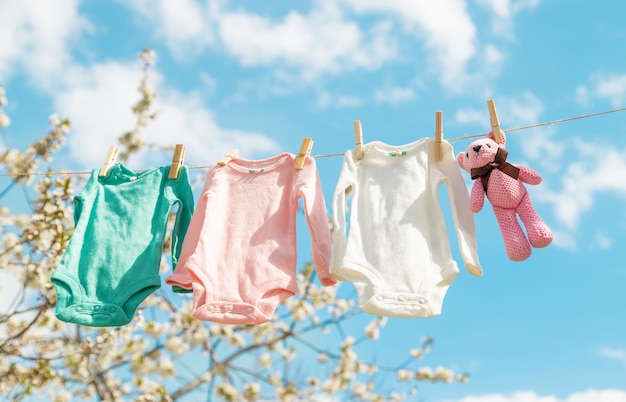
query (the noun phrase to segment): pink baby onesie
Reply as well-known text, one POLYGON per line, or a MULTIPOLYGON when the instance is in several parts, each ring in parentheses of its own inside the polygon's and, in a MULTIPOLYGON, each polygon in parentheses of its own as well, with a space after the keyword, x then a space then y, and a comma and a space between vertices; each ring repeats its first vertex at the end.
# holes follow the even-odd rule
POLYGON ((232 324, 260 324, 270 320, 279 303, 296 292, 296 213, 300 196, 304 199, 304 211, 312 241, 312 256, 320 281, 325 286, 337 283, 329 272, 331 251, 329 226, 322 189, 314 159, 307 157, 303 169, 297 171, 294 166, 295 156, 287 152, 268 159, 255 161, 236 159, 224 166, 214 165, 207 172, 205 184, 182 246, 182 250, 175 272, 165 280, 167 284, 193 290, 193 316, 198 319, 232 324))

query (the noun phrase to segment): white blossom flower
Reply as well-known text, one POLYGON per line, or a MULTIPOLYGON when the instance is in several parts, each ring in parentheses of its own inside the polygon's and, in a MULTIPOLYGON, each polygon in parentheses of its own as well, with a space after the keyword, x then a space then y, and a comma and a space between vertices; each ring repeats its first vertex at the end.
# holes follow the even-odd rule
POLYGON ((169 358, 165 357, 161 357, 157 366, 158 371, 160 375, 173 377, 175 374, 173 361, 169 358))
POLYGON ((9 250, 16 246, 20 243, 20 241, 19 237, 15 234, 11 232, 10 232, 3 234, 3 245, 5 250, 9 250))
POLYGON ((259 399, 261 395, 260 392, 261 389, 260 384, 256 383, 245 383, 244 386, 245 398, 248 400, 255 400, 259 399))
POLYGON ((55 395, 51 398, 54 402, 67 402, 71 401, 72 397, 72 394, 66 390, 61 390, 60 392, 55 395))
POLYGON ((59 114, 53 114, 48 117, 48 121, 51 126, 57 126, 61 124, 61 120, 58 115, 59 114))
POLYGON ((378 325, 378 321, 374 320, 375 321, 371 321, 365 328, 364 331, 366 336, 370 339, 375 340, 379 339, 380 333, 378 325))
POLYGON ((238 333, 234 333, 229 336, 228 341, 229 345, 234 346, 242 346, 246 343, 244 338, 238 333))
POLYGON ((413 358, 417 359, 421 359, 423 357, 423 353, 422 349, 412 349, 410 350, 410 354, 413 358))
POLYGON ((317 355, 317 361, 321 363, 327 362, 329 358, 330 357, 326 354, 324 353, 317 355))
POLYGON ((176 355, 181 355, 185 353, 189 348, 188 344, 184 343, 180 337, 174 336, 170 336, 164 345, 167 350, 176 355))
POLYGON ((410 381, 412 376, 410 371, 405 369, 401 369, 397 371, 397 379, 400 381, 406 382, 410 381))
POLYGON ((338 378, 333 378, 326 380, 322 385, 322 391, 330 394, 338 392, 341 388, 341 383, 338 378))
POLYGON ((293 320, 297 322, 301 321, 305 319, 314 312, 313 306, 309 303, 303 300, 298 300, 292 307, 291 309, 293 320))
POLYGON ((138 56, 139 59, 146 64, 150 66, 153 65, 156 57, 156 54, 152 49, 144 48, 142 52, 138 56))
POLYGON ((353 336, 349 336, 345 338, 343 346, 345 347, 349 347, 355 344, 355 339, 353 336))
POLYGON ((166 327, 161 323, 154 321, 150 321, 145 324, 144 329, 144 333, 149 336, 156 338, 160 337, 163 333, 166 327))
POLYGON ((282 376, 279 374, 273 374, 268 377, 268 382, 273 385, 276 386, 281 384, 282 382, 282 376))
POLYGON ((258 361, 260 366, 266 368, 270 368, 272 365, 272 358, 270 354, 269 353, 265 353, 260 356, 259 355, 258 361))
POLYGON ((8 127, 11 123, 11 119, 0 109, 0 128, 8 127))
POLYGON ((285 349, 280 352, 282 354, 281 355, 285 361, 289 361, 293 360, 294 357, 295 359, 296 353, 294 348, 290 348, 289 350, 285 349))
POLYGON ((310 377, 307 379, 307 383, 313 388, 317 388, 319 387, 321 382, 319 378, 315 377, 310 377))
POLYGON ((358 383, 357 384, 353 384, 352 388, 352 392, 354 396, 362 400, 365 400, 370 399, 370 392, 367 387, 366 384, 358 383))
POLYGON ((337 309, 336 314, 340 314, 345 311, 349 308, 349 304, 347 300, 343 299, 339 299, 336 303, 337 309))
POLYGON ((434 375, 434 379, 446 382, 452 382, 454 378, 454 372, 451 370, 440 366, 436 368, 434 375))
POLYGON ((429 367, 422 367, 424 368, 419 368, 415 373, 415 378, 418 380, 429 380, 433 378, 433 372, 431 368, 429 367))
POLYGON ((222 382, 216 387, 215 392, 217 395, 222 397, 228 400, 233 401, 240 400, 241 396, 238 390, 232 385, 226 382, 222 382))

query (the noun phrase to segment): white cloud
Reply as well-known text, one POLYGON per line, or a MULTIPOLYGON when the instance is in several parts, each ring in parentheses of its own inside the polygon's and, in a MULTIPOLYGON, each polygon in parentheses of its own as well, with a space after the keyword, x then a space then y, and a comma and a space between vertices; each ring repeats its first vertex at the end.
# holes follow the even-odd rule
POLYGON ((265 155, 281 151, 278 144, 268 137, 260 133, 227 128, 220 126, 212 112, 204 106, 200 94, 196 92, 183 92, 170 88, 160 90, 162 101, 155 106, 160 110, 157 122, 147 130, 146 135, 155 139, 158 143, 165 144, 176 142, 183 142, 187 147, 187 153, 186 160, 195 164, 212 164, 222 157, 229 149, 238 148, 242 157, 250 159, 259 154, 265 155))
MULTIPOLYGON (((0 37, 11 38, 0 46, 0 76, 4 81, 21 68, 34 85, 51 97, 55 107, 60 114, 71 119, 72 127, 68 142, 71 155, 80 165, 94 167, 94 161, 101 161, 108 146, 115 142, 119 135, 134 126, 135 120, 130 108, 139 98, 138 87, 141 75, 136 62, 102 62, 87 66, 78 65, 71 55, 72 47, 83 33, 91 29, 91 25, 78 11, 80 0, 60 0, 53 2, 40 2, 36 0, 26 0, 17 2, 0 2, 0 37)), ((158 96, 157 104, 160 114, 155 123, 146 130, 147 141, 163 145, 182 142, 187 145, 187 161, 196 160, 200 164, 210 164, 230 148, 237 148, 249 155, 277 150, 276 144, 265 136, 221 127, 212 112, 204 106, 198 92, 183 93, 168 87, 156 72, 155 77, 158 96)), ((211 42, 205 33, 203 22, 209 6, 201 8, 197 2, 164 0, 157 2, 134 0, 133 5, 139 12, 163 17, 156 26, 170 45, 183 48, 185 43, 193 39, 199 47, 211 42)), ((206 75, 200 78, 209 89, 215 86, 214 80, 206 75)), ((137 163, 148 161, 151 156, 145 153, 132 162, 137 163)))
POLYGON ((590 102, 590 97, 589 88, 583 85, 576 87, 576 101, 581 105, 585 106, 589 106, 590 102))
POLYGON ((16 301, 18 301, 24 288, 18 279, 18 275, 11 271, 7 270, 0 270, 0 316, 3 314, 8 314, 13 312, 16 305, 16 301))
POLYGON ((552 245, 559 248, 565 249, 571 251, 578 251, 577 245, 576 238, 571 231, 565 231, 554 228, 551 228, 553 233, 553 240, 552 245))
MULTIPOLYGON (((537 123, 543 110, 543 102, 528 90, 518 95, 512 96, 500 96, 494 99, 500 123, 502 129, 512 128, 537 123)), ((481 124, 490 130, 490 124, 488 108, 486 102, 483 108, 463 108, 458 110, 455 115, 457 121, 464 124, 471 123, 481 124)))
POLYGON ((332 94, 329 92, 324 90, 320 90, 317 94, 317 106, 321 108, 327 108, 332 107, 339 108, 356 107, 360 106, 364 103, 362 99, 358 97, 354 96, 337 94, 332 94))
POLYGON ((626 105, 626 74, 603 74, 597 73, 591 76, 591 83, 589 86, 581 85, 576 90, 576 98, 579 103, 584 106, 588 106, 593 103, 596 99, 609 101, 612 107, 617 108, 626 105))
POLYGON ((72 126, 72 130, 68 139, 68 145, 74 160, 82 166, 89 166, 94 167, 94 160, 98 161, 103 160, 106 149, 125 131, 133 127, 135 123, 130 107, 140 97, 136 89, 141 78, 141 72, 134 63, 107 62, 87 68, 75 66, 71 68, 71 73, 66 76, 71 78, 52 94, 55 108, 60 115, 70 118, 72 126))
POLYGON ((529 91, 525 91, 521 95, 509 97, 498 98, 496 101, 498 114, 501 122, 506 127, 510 127, 537 123, 544 108, 542 101, 529 91))
POLYGON ((375 25, 369 33, 364 33, 356 23, 345 20, 339 8, 332 2, 318 2, 315 8, 307 15, 293 11, 289 12, 282 20, 278 21, 243 11, 224 12, 216 19, 221 40, 225 49, 244 65, 251 66, 262 66, 281 64, 287 67, 295 67, 303 71, 303 76, 307 79, 315 78, 321 73, 337 73, 357 68, 374 69, 386 61, 396 56, 396 45, 389 35, 390 25, 384 22, 375 25))
POLYGON ((614 242, 612 238, 606 234, 602 232, 597 232, 594 237, 594 246, 600 249, 601 250, 606 250, 610 249, 613 245, 614 242))
POLYGON ((202 84, 202 91, 209 96, 213 95, 217 87, 217 82, 215 78, 214 78, 210 75, 204 72, 200 74, 200 81, 202 84))
POLYGON ((147 25, 154 32, 156 37, 163 40, 172 53, 177 57, 184 59, 196 55, 207 46, 214 44, 215 36, 209 17, 216 8, 208 4, 202 4, 194 0, 162 0, 158 1, 146 0, 129 0, 122 3, 134 10, 146 19, 147 25))
POLYGON ((397 46, 390 34, 391 25, 384 21, 377 23, 366 32, 356 23, 346 20, 339 6, 333 2, 317 1, 308 13, 291 11, 278 20, 249 12, 240 7, 233 11, 226 8, 227 3, 219 0, 208 0, 201 2, 190 0, 132 0, 123 3, 139 14, 149 27, 154 27, 156 37, 163 39, 170 51, 179 57, 192 56, 209 47, 219 49, 231 55, 245 66, 272 66, 279 65, 283 68, 298 70, 302 78, 310 80, 324 73, 333 74, 358 69, 376 69, 385 62, 397 56, 397 46))
MULTIPOLYGON (((93 65, 87 68, 73 67, 70 74, 71 78, 65 82, 62 88, 53 94, 54 102, 60 114, 70 117, 72 124, 72 131, 68 144, 74 160, 81 165, 94 167, 94 160, 100 161, 109 145, 115 143, 120 134, 134 126, 135 120, 130 107, 140 96, 136 89, 140 80, 141 73, 134 63, 107 62, 93 65)), ((262 134, 223 128, 217 122, 213 113, 204 106, 199 93, 193 92, 182 93, 164 84, 158 73, 154 73, 155 88, 158 95, 155 107, 159 112, 156 121, 150 124, 144 133, 147 141, 161 145, 183 143, 187 146, 186 160, 188 164, 204 165, 212 163, 230 149, 239 148, 243 156, 277 151, 278 147, 272 140, 262 134)), ((150 155, 144 152, 131 162, 139 167, 154 160, 150 155)))
POLYGON ((558 159, 565 154, 566 146, 562 140, 559 141, 557 128, 539 127, 516 133, 511 133, 509 138, 513 137, 521 145, 522 155, 531 160, 528 165, 538 171, 553 174, 557 174, 562 172, 562 164, 558 159))
POLYGON ((512 35, 511 26, 514 16, 518 13, 526 9, 534 9, 540 4, 541 0, 476 0, 477 3, 490 11, 493 15, 492 24, 492 29, 496 34, 503 35, 510 39, 512 35))
POLYGON ((576 228, 583 214, 591 209, 594 203, 594 197, 599 193, 610 193, 622 197, 626 197, 626 181, 614 179, 621 177, 626 177, 626 161, 623 156, 626 151, 607 148, 601 153, 597 153, 594 145, 579 140, 571 142, 576 149, 570 153, 576 161, 561 169, 560 190, 552 190, 546 187, 534 195, 538 200, 553 204, 554 213, 558 219, 567 229, 572 230, 576 228))
POLYGON ((433 68, 440 70, 441 78, 444 85, 450 88, 457 86, 460 81, 465 80, 465 73, 468 62, 476 53, 476 29, 466 8, 465 0, 441 0, 434 2, 412 2, 401 0, 390 0, 386 1, 372 0, 348 0, 347 4, 354 10, 359 13, 371 12, 391 14, 403 21, 408 31, 417 33, 424 41, 426 49, 430 52, 433 62, 433 68))
POLYGON ((415 91, 411 88, 393 87, 395 88, 377 89, 374 93, 374 98, 376 103, 386 103, 395 104, 402 103, 410 101, 415 98, 415 91))
POLYGON ((18 1, 0 1, 0 37, 4 39, 0 48, 0 76, 4 81, 23 68, 34 85, 50 90, 54 85, 54 81, 65 73, 64 69, 68 64, 71 58, 69 45, 84 32, 90 29, 90 25, 87 20, 78 14, 79 0, 61 0, 55 1, 22 0, 18 1))
MULTIPOLYGON (((311 9, 305 12, 291 11, 281 17, 274 18, 250 12, 241 7, 229 8, 227 2, 216 0, 192 3, 188 0, 183 0, 181 10, 168 12, 175 0, 132 0, 129 5, 156 29, 156 36, 163 39, 174 54, 189 45, 195 49, 212 48, 229 54, 244 66, 259 67, 271 66, 295 72, 307 82, 325 74, 340 74, 358 69, 373 70, 390 61, 400 58, 398 41, 407 39, 413 42, 418 38, 427 54, 427 64, 448 90, 459 92, 470 87, 483 88, 482 81, 487 82, 498 74, 505 54, 492 44, 480 45, 477 41, 477 30, 467 9, 466 0, 442 0, 435 2, 409 2, 402 0, 379 1, 375 0, 349 0, 343 3, 329 2, 320 0, 314 1, 311 9), (377 19, 366 28, 363 22, 350 19, 350 13, 374 15, 377 19), (475 73, 468 73, 468 66, 474 60, 481 66, 475 73), (405 36, 399 36, 391 21, 399 21, 405 36), (188 18, 189 24, 180 23, 188 18)), ((515 10, 520 7, 509 6, 515 10)))
POLYGON ((624 349, 606 347, 602 347, 599 351, 599 354, 604 357, 613 360, 617 360, 623 362, 621 363, 626 363, 626 350, 624 349))
POLYGON ((486 63, 491 64, 499 65, 503 62, 505 58, 505 54, 503 52, 493 45, 485 45, 485 59, 486 63))
MULTIPOLYGON (((132 0, 126 4, 154 29, 156 37, 162 39, 174 55, 198 53, 208 48, 230 55, 242 65, 252 67, 272 67, 295 74, 306 83, 326 74, 341 74, 359 69, 374 70, 386 63, 403 57, 399 50, 401 41, 410 47, 417 41, 426 53, 426 66, 448 90, 455 93, 470 90, 482 97, 491 88, 490 84, 500 73, 506 54, 493 44, 478 42, 477 28, 469 13, 466 0, 440 0, 436 2, 411 2, 403 0, 349 0, 342 2, 314 1, 310 10, 304 12, 292 10, 279 17, 272 17, 251 12, 242 7, 229 6, 229 2, 218 0, 193 1, 189 0, 132 0), (373 15, 374 21, 350 19, 354 13, 373 15)), ((519 11, 536 7, 540 0, 482 0, 482 4, 493 12, 494 20, 510 22, 519 11)))
POLYGON ((483 125, 489 126, 489 117, 486 107, 485 109, 469 108, 461 108, 455 113, 455 117, 456 121, 462 124, 470 124, 483 125))
POLYGON ((601 390, 595 390, 591 389, 585 391, 575 392, 564 398, 559 398, 553 395, 541 396, 533 391, 517 391, 509 395, 497 394, 491 394, 476 396, 467 396, 454 402, 587 402, 591 401, 596 402, 626 402, 626 390, 611 389, 601 390))

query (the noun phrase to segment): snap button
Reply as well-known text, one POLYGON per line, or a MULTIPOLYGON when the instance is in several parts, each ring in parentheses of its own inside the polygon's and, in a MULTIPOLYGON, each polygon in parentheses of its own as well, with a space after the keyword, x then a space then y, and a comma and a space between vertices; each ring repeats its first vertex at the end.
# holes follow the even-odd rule
POLYGON ((114 307, 110 307, 109 310, 111 313, 115 312, 116 310, 116 308, 114 307))
POLYGON ((232 305, 226 305, 225 307, 224 305, 224 310, 227 311, 232 311, 233 307, 232 305))
POLYGON ((379 295, 375 298, 379 301, 383 301, 384 299, 385 298, 381 295, 379 295))
POLYGON ((419 299, 417 300, 419 304, 426 304, 426 300, 425 299, 420 297, 421 298, 417 298, 419 299))
POLYGON ((248 307, 246 310, 247 313, 251 313, 255 310, 251 307, 248 307))
POLYGON ((80 312, 83 311, 83 306, 79 306, 81 305, 77 306, 76 307, 76 311, 80 312))
POLYGON ((99 305, 97 305, 93 307, 94 312, 95 311, 99 311, 101 308, 101 306, 99 305))
POLYGON ((403 296, 398 296, 398 300, 401 301, 405 301, 405 297, 403 296))

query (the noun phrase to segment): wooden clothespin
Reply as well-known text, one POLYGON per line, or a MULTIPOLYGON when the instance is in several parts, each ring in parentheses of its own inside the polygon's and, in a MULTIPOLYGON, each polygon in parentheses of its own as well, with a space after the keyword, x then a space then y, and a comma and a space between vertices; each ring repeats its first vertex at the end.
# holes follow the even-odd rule
POLYGON ((185 152, 185 146, 182 144, 176 144, 169 172, 168 179, 174 179, 178 178, 179 170, 183 166, 184 162, 185 152))
POLYGON ((492 130, 493 131, 496 142, 499 144, 503 142, 503 138, 498 117, 497 114, 495 104, 491 98, 487 103, 489 111, 492 130))
POLYGON ((435 161, 441 161, 443 154, 443 149, 442 142, 443 138, 442 121, 442 111, 436 111, 435 139, 434 144, 435 161))
POLYGON ((307 137, 303 139, 298 155, 295 160, 295 169, 299 170, 303 168, 306 158, 310 153, 313 145, 313 141, 311 137, 307 137))
POLYGON ((360 120, 355 120, 354 123, 354 132, 356 148, 356 158, 359 160, 363 158, 363 151, 362 147, 363 143, 363 139, 362 126, 360 120))
POLYGON ((227 165, 232 159, 236 159, 239 155, 239 150, 237 149, 232 149, 220 160, 218 161, 218 165, 223 166, 227 165))
POLYGON ((102 168, 100 169, 99 176, 102 177, 106 176, 109 170, 114 164, 119 152, 119 150, 115 145, 111 145, 109 149, 103 164, 102 168))

